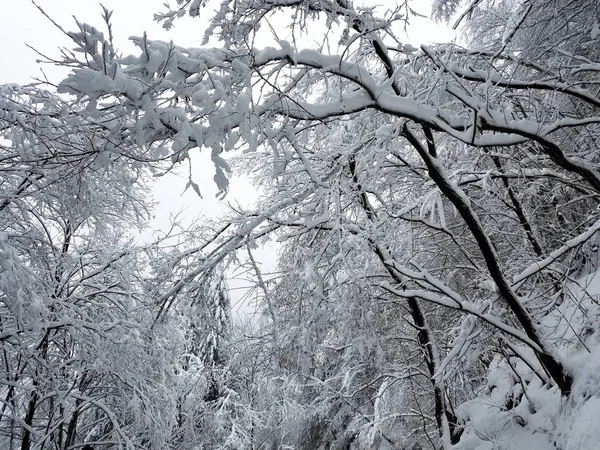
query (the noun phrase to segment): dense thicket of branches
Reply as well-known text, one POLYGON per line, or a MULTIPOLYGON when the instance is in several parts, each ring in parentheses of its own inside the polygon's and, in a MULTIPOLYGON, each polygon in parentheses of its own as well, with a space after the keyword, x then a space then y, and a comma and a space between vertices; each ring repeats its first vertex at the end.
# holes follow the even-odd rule
MULTIPOLYGON (((390 7, 361 8, 345 0, 221 0, 200 48, 187 48, 143 37, 133 38, 139 54, 119 57, 109 36, 84 23, 70 35, 76 47, 62 62, 73 70, 57 88, 68 100, 35 88, 3 87, 0 93, 0 252, 0 345, 0 444, 9 449, 71 449, 89 442, 102 448, 319 449, 382 449, 518 448, 519 441, 571 449, 573 423, 593 395, 582 355, 595 352, 599 326, 594 287, 587 284, 597 269, 600 180, 600 12, 595 0, 435 1, 433 16, 453 21, 463 34, 460 43, 413 46, 397 38, 414 13, 409 0, 390 7), (131 227, 144 228, 150 207, 144 185, 149 179, 187 160, 192 151, 210 151, 219 191, 227 192, 229 175, 250 177, 262 191, 253 210, 232 209, 226 217, 177 233, 173 230, 142 246, 132 239, 131 227), (231 262, 245 269, 253 280, 260 314, 244 327, 233 326, 223 270, 231 262), (276 273, 263 273, 253 251, 267 240, 278 241, 279 259, 276 273)), ((168 30, 181 16, 206 14, 201 0, 178 0, 175 8, 155 15, 168 30)))

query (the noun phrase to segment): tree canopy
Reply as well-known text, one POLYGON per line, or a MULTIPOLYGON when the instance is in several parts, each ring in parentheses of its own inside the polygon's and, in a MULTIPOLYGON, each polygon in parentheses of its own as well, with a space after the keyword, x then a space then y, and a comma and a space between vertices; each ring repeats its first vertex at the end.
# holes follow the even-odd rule
MULTIPOLYGON (((71 68, 54 93, 39 86, 0 86, 0 443, 7 449, 74 449, 89 445, 104 449, 459 449, 592 448, 598 433, 588 417, 599 414, 597 375, 599 323, 598 245, 600 184, 600 10, 595 0, 435 0, 431 16, 452 23, 461 34, 457 42, 416 46, 403 40, 403 31, 416 16, 412 0, 370 7, 346 0, 179 0, 154 16, 168 30, 183 16, 209 18, 202 45, 191 49, 144 35, 131 38, 138 52, 123 56, 113 43, 109 11, 104 10, 104 30, 81 22, 69 35, 74 46, 52 62, 71 68), (147 229, 152 207, 148 192, 153 179, 190 160, 194 152, 209 152, 218 193, 226 199, 230 177, 248 177, 261 192, 252 208, 231 207, 222 217, 160 232, 153 242, 140 243, 132 230, 147 229), (259 313, 246 322, 233 320, 226 273, 232 266, 248 274, 259 313), (265 274, 254 251, 267 242, 277 242, 277 271, 265 274)), ((191 175, 187 187, 200 191, 191 175)))

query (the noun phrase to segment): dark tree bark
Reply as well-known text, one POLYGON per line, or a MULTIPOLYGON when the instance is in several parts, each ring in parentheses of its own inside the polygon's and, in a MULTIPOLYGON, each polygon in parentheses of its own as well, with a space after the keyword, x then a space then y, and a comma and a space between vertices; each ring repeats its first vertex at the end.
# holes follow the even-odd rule
MULTIPOLYGON (((417 298, 408 298, 407 303, 410 314, 417 332, 417 341, 422 352, 432 385, 434 393, 435 414, 436 422, 441 438, 446 432, 446 426, 448 426, 449 437, 452 444, 457 444, 464 429, 457 427, 457 419, 451 411, 447 404, 444 389, 435 379, 437 369, 438 357, 434 348, 434 341, 428 323, 417 298)), ((359 201, 370 222, 374 222, 376 218, 376 213, 361 185, 356 172, 356 164, 354 156, 350 156, 349 166, 359 197, 359 201)), ((390 258, 381 246, 372 241, 370 241, 375 253, 393 280, 400 285, 404 284, 404 280, 389 262, 390 258)))
POLYGON ((490 275, 494 281, 499 292, 517 319, 526 334, 541 350, 536 350, 536 354, 542 365, 559 388, 564 396, 568 396, 571 391, 573 379, 560 361, 555 358, 547 348, 546 342, 539 333, 535 324, 511 287, 502 270, 495 250, 479 219, 468 203, 469 199, 461 189, 451 183, 440 164, 421 143, 418 137, 405 125, 403 135, 419 154, 426 165, 430 176, 440 190, 459 212, 477 243, 485 262, 490 275))

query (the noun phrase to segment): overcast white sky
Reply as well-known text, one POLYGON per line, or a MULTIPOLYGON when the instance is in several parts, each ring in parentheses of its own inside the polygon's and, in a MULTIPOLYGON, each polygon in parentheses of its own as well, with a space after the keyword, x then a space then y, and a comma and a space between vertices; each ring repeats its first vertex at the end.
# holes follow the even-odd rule
MULTIPOLYGON (((31 49, 27 48, 26 43, 51 56, 58 56, 57 47, 64 46, 71 48, 69 40, 38 11, 31 0, 0 0, 0 83, 14 82, 23 83, 31 81, 31 77, 40 75, 39 66, 36 62, 37 57, 31 49)), ((37 4, 51 17, 68 31, 76 30, 73 16, 77 17, 79 21, 102 27, 100 3, 114 12, 112 17, 113 29, 118 48, 125 53, 134 48, 128 45, 128 36, 141 36, 145 30, 155 39, 185 40, 187 45, 201 42, 202 30, 197 28, 195 32, 190 32, 189 27, 177 27, 168 34, 161 27, 153 21, 153 14, 163 9, 164 0, 36 0, 37 4)), ((61 75, 55 68, 45 66, 44 71, 55 76, 61 75)))
MULTIPOLYGON (((0 0, 0 84, 9 83, 28 84, 36 77, 43 78, 39 65, 36 61, 39 57, 28 45, 48 56, 58 58, 59 54, 58 47, 72 48, 69 39, 46 18, 30 0, 0 0)), ((177 44, 190 47, 201 43, 204 31, 203 20, 187 18, 177 21, 175 28, 167 32, 153 21, 153 14, 164 9, 163 4, 166 0, 102 0, 102 4, 108 9, 114 11, 112 18, 113 30, 117 49, 126 54, 136 50, 128 41, 129 36, 141 36, 145 30, 151 39, 173 40, 177 44)), ((216 188, 212 180, 214 171, 206 151, 203 156, 194 158, 194 180, 199 184, 204 198, 200 200, 191 189, 181 196, 186 181, 187 167, 183 169, 180 179, 174 173, 159 180, 154 190, 156 199, 159 203, 156 213, 155 227, 159 228, 168 224, 170 215, 185 207, 188 220, 202 215, 213 217, 226 207, 215 198, 216 188)), ((73 15, 81 22, 89 23, 103 30, 100 2, 95 0, 36 0, 37 4, 55 21, 68 31, 76 30, 73 15)), ((415 45, 432 40, 437 41, 447 41, 453 39, 453 33, 446 28, 424 20, 413 19, 408 38, 415 45)), ((244 179, 234 176, 227 199, 240 202, 244 205, 250 204, 257 193, 244 179)), ((58 83, 66 74, 66 70, 47 64, 40 66, 51 82, 58 83)), ((261 255, 261 251, 256 251, 256 258, 262 260, 265 266, 273 266, 273 249, 268 249, 261 255)), ((420 1, 422 14, 429 14, 429 1, 420 1)), ((379 4, 385 5, 388 0, 379 0, 379 4)))
MULTIPOLYGON (((113 29, 118 48, 125 54, 134 49, 127 41, 129 36, 141 36, 145 30, 152 39, 172 40, 178 44, 188 46, 199 45, 202 39, 204 30, 200 21, 188 19, 178 21, 176 27, 168 32, 153 21, 153 14, 164 9, 165 0, 36 0, 37 4, 41 7, 58 23, 69 31, 75 29, 73 15, 79 20, 101 27, 102 23, 100 17, 101 10, 100 3, 114 12, 112 17, 113 29)), ((31 0, 0 0, 0 83, 16 82, 22 84, 30 82, 34 76, 41 76, 36 54, 25 45, 28 44, 42 52, 51 56, 58 56, 58 46, 70 46, 69 40, 38 11, 31 0)), ((440 41, 452 39, 453 35, 448 29, 440 25, 434 25, 424 20, 413 19, 409 39, 416 44, 431 40, 440 41)), ((61 73, 57 68, 45 65, 44 70, 53 81, 60 79, 61 73)), ((426 14, 430 13, 427 0, 420 2, 423 6, 420 12, 426 14)), ((382 5, 391 0, 378 0, 382 5)))

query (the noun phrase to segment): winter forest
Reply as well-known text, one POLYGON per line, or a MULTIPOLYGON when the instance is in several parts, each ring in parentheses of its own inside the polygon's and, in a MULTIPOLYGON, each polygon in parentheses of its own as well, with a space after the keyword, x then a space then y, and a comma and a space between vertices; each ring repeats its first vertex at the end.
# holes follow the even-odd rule
POLYGON ((71 45, 37 57, 66 69, 64 80, 0 85, 0 450, 599 450, 600 442, 600 4, 595 0, 435 0, 429 10, 432 23, 456 29, 455 41, 414 45, 403 38, 421 0, 172 0, 153 16, 170 33, 184 20, 196 20, 202 37, 193 48, 131 29, 133 52, 122 52, 113 36, 112 11, 100 8, 96 23, 58 23, 40 7, 39 11, 71 45), (172 172, 183 174, 187 190, 203 200, 195 169, 198 154, 208 155, 201 169, 218 189, 223 214, 152 231, 153 185, 172 172), (228 198, 230 180, 247 179, 257 192, 251 207, 228 198), (267 268, 259 255, 266 245, 276 250, 275 269, 267 268), (247 282, 242 294, 231 291, 230 274, 243 274, 247 282), (233 295, 247 307, 233 312, 233 295))

